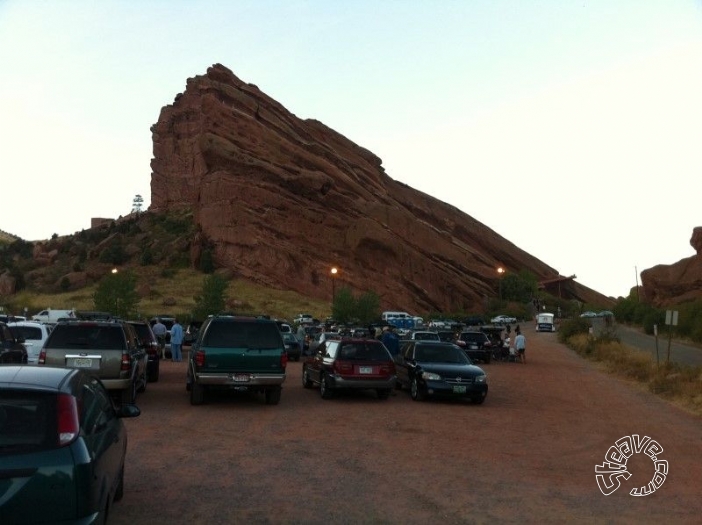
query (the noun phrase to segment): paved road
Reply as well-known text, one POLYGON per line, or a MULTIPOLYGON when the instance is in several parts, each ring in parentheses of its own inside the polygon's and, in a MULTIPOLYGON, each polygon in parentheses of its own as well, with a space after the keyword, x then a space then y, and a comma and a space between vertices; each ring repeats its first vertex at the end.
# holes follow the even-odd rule
MULTIPOLYGON (((657 338, 646 334, 636 329, 620 324, 617 327, 617 333, 622 343, 640 350, 651 354, 655 361, 657 352, 661 363, 665 362, 668 350, 668 339, 667 335, 662 335, 657 338)), ((672 341, 670 345, 670 361, 689 366, 702 366, 702 348, 672 341)))

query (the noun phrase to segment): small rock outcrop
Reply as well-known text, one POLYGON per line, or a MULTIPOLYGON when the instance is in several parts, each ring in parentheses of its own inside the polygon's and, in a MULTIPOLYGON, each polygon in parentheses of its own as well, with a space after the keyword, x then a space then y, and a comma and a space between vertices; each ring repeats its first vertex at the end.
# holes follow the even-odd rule
MULTIPOLYGON (((157 124, 152 125, 153 149, 150 210, 156 212, 187 208, 193 211, 203 248, 211 250, 216 266, 230 269, 237 277, 331 301, 333 290, 348 287, 356 296, 371 290, 379 294, 382 308, 421 311, 481 310, 486 298, 498 296, 498 266, 511 271, 529 270, 541 280, 558 277, 558 271, 524 251, 465 213, 388 176, 379 157, 316 120, 301 120, 254 85, 243 82, 225 67, 216 63, 203 75, 188 79, 185 91, 176 96, 174 103, 162 108, 157 124), (332 266, 340 269, 332 282, 332 266)), ((564 292, 574 299, 602 304, 607 298, 575 282, 564 292)), ((203 250, 191 247, 190 258, 200 258, 203 250)))

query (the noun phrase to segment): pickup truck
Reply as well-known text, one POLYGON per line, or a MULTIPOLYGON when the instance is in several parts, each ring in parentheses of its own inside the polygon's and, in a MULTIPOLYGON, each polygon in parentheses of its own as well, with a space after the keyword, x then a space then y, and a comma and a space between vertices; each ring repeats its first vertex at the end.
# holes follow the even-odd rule
POLYGON ((265 404, 278 404, 281 397, 282 385, 285 380, 288 358, 282 336, 275 321, 261 317, 218 315, 208 317, 204 322, 189 352, 186 380, 186 389, 190 394, 190 401, 193 406, 202 404, 208 391, 218 389, 231 389, 265 394, 265 404))
POLYGON ((104 321, 72 320, 60 320, 51 331, 39 355, 38 365, 63 368, 81 368, 100 379, 115 399, 124 404, 134 404, 137 393, 145 391, 147 386, 147 353, 145 345, 139 338, 133 326, 126 322, 116 320, 104 321))

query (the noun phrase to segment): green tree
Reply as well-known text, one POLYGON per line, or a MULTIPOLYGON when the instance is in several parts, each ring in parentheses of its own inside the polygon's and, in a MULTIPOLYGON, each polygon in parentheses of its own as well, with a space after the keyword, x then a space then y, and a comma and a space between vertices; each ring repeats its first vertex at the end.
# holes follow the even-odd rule
POLYGON ((332 316, 338 323, 347 323, 356 317, 356 301, 350 289, 345 286, 336 292, 332 306, 332 316))
POLYGON ((501 282, 502 298, 505 300, 525 303, 530 301, 536 295, 538 288, 538 281, 534 275, 527 271, 522 271, 518 273, 513 273, 509 272, 504 275, 501 282))
POLYGON ((109 312, 114 315, 123 318, 129 318, 135 315, 139 301, 139 297, 136 290, 136 276, 130 271, 112 273, 102 279, 93 295, 94 306, 96 310, 109 312))
POLYGON ((215 273, 204 278, 201 295, 194 297, 196 303, 193 312, 193 318, 201 320, 206 318, 209 315, 217 314, 225 309, 226 301, 226 291, 228 283, 225 279, 215 273))
POLYGON ((201 255, 199 267, 202 272, 207 274, 211 274, 215 271, 213 256, 211 249, 204 249, 201 255))
POLYGON ((361 295, 356 302, 355 316, 362 325, 366 325, 381 317, 380 316, 380 298, 375 292, 371 291, 361 295))

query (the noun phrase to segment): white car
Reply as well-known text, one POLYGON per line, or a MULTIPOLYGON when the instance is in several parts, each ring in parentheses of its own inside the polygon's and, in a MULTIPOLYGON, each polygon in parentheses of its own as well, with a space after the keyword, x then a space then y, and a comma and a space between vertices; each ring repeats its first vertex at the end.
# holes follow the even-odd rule
POLYGON ((505 315, 499 315, 491 319, 491 323, 496 324, 513 324, 517 322, 517 318, 505 315))
POLYGON ((7 325, 16 337, 22 337, 24 340, 24 345, 27 351, 27 364, 37 365, 40 352, 50 332, 50 326, 46 324, 36 321, 21 321, 9 323, 7 325))

